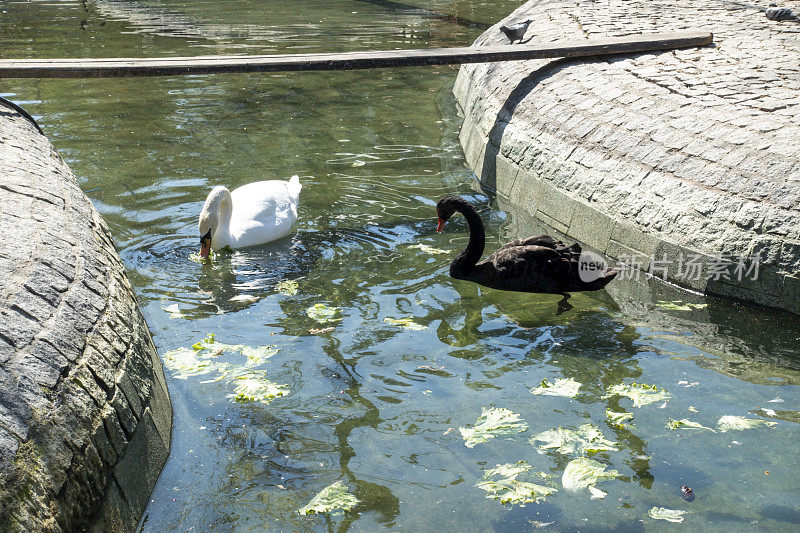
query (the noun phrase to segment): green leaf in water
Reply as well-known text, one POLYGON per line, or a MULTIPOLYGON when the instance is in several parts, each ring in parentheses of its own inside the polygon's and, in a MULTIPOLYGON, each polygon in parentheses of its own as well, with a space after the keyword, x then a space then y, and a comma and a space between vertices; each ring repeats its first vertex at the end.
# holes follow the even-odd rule
POLYGON ((686 419, 676 420, 669 418, 665 428, 672 430, 676 430, 682 428, 688 429, 709 430, 709 431, 716 432, 714 429, 704 426, 696 422, 686 419))
POLYGON ((606 465, 591 459, 584 457, 580 457, 569 462, 564 471, 562 477, 562 486, 569 491, 575 491, 595 484, 600 481, 616 478, 619 474, 617 470, 607 470, 606 465))
POLYGON ((266 404, 276 398, 288 395, 289 391, 286 385, 277 384, 267 379, 262 371, 251 370, 243 373, 232 380, 234 387, 233 393, 227 396, 234 401, 240 403, 245 403, 258 402, 266 404))
POLYGON ((320 323, 326 323, 335 322, 340 320, 339 313, 340 315, 340 308, 329 306, 323 303, 319 303, 312 306, 307 309, 307 315, 312 319, 320 323))
POLYGON ((207 258, 204 259, 200 257, 199 251, 191 254, 187 257, 191 261, 200 264, 204 264, 212 262, 217 258, 217 254, 215 251, 211 250, 207 258))
MULTIPOLYGON (((549 495, 555 493, 557 489, 540 485, 525 481, 518 480, 517 476, 530 470, 531 466, 523 460, 513 464, 508 463, 486 471, 482 479, 477 482, 475 486, 487 492, 487 499, 496 499, 505 504, 521 504, 539 502, 549 495)), ((541 476, 546 477, 546 474, 540 473, 541 476)))
POLYGON ((426 326, 419 324, 414 321, 412 317, 407 317, 399 319, 390 318, 386 317, 388 318, 384 318, 384 322, 395 325, 412 330, 425 330, 428 328, 426 326))
POLYGON ((751 419, 740 416, 726 415, 720 418, 717 423, 718 429, 721 432, 742 430, 755 428, 759 426, 764 426, 771 427, 777 425, 777 422, 758 419, 751 419))
POLYGON ((680 300, 672 301, 666 301, 660 300, 655 304, 659 307, 670 310, 681 311, 690 311, 696 309, 700 309, 707 308, 708 304, 704 303, 696 303, 684 302, 680 300))
POLYGON ((551 384, 545 379, 542 380, 540 386, 533 389, 530 392, 535 395, 547 395, 554 396, 575 397, 579 390, 581 383, 571 378, 565 379, 560 378, 551 384))
POLYGON ((470 448, 479 443, 485 442, 498 436, 513 434, 525 431, 528 427, 527 423, 521 420, 519 415, 505 408, 484 408, 482 410, 482 414, 478 419, 475 426, 471 428, 460 427, 459 430, 465 441, 465 446, 470 448))
POLYGON ((652 518, 661 520, 665 520, 670 522, 681 523, 684 519, 683 515, 687 513, 687 511, 669 509, 661 507, 655 507, 655 506, 649 510, 648 515, 652 518))
POLYGON ((606 416, 611 423, 620 427, 625 428, 629 427, 629 424, 626 422, 632 421, 634 417, 633 413, 623 412, 616 412, 606 408, 606 416))
POLYGON ((178 379, 187 379, 188 377, 204 375, 214 372, 222 372, 227 368, 227 364, 211 360, 212 353, 201 356, 197 350, 182 347, 166 352, 163 357, 165 366, 174 373, 172 376, 178 379))
POLYGON ((297 281, 293 280, 283 280, 276 285, 276 289, 281 293, 287 296, 293 296, 298 294, 299 287, 297 281))
POLYGON ((441 254, 448 254, 448 251, 432 247, 422 243, 409 246, 411 248, 417 248, 424 252, 432 255, 441 254))
POLYGON ((592 485, 591 484, 588 488, 590 493, 590 499, 603 499, 607 496, 607 492, 603 491, 604 490, 599 489, 592 485))
POLYGON ((267 359, 276 354, 280 350, 274 345, 265 345, 257 347, 243 346, 241 352, 247 359, 246 366, 252 367, 253 366, 258 366, 264 363, 267 359))
POLYGON ((253 304, 259 301, 259 298, 255 296, 246 294, 240 294, 229 299, 227 302, 240 305, 248 305, 253 304))
POLYGON ((209 333, 204 339, 192 345, 192 348, 198 351, 208 351, 216 353, 227 352, 240 352, 247 346, 243 345, 235 345, 216 342, 214 333, 209 333))
POLYGON ((325 513, 340 514, 344 511, 350 510, 359 503, 359 499, 348 491, 344 483, 340 480, 325 488, 311 499, 307 505, 298 510, 298 513, 302 515, 310 515, 318 513, 325 513))
POLYGON ((602 398, 607 398, 616 395, 625 396, 633 399, 633 407, 639 407, 671 398, 671 394, 667 391, 663 389, 658 389, 657 385, 650 385, 633 383, 629 385, 623 384, 614 385, 608 389, 608 393, 602 398))
POLYGON ((580 426, 576 430, 560 427, 548 430, 532 437, 529 441, 532 445, 537 445, 537 441, 544 443, 538 445, 539 453, 545 453, 551 450, 564 455, 574 454, 581 455, 588 453, 595 453, 599 451, 618 451, 614 442, 607 440, 602 433, 596 426, 587 423, 580 426))

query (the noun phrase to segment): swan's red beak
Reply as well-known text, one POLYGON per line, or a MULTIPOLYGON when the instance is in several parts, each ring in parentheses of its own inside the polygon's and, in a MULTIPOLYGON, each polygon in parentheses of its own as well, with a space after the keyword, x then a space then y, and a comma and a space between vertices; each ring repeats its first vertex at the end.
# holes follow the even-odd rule
POLYGON ((437 233, 441 233, 444 229, 445 225, 445 221, 443 219, 439 218, 438 217, 437 229, 437 233))
POLYGON ((211 247, 211 237, 202 237, 201 242, 200 257, 203 259, 207 259, 210 253, 211 247))

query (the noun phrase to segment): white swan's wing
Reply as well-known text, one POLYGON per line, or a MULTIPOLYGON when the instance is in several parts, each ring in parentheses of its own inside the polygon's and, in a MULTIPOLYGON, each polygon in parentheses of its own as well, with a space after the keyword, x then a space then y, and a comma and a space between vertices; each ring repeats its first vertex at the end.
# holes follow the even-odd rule
POLYGON ((299 179, 291 182, 279 181, 264 181, 251 183, 235 189, 231 194, 233 206, 230 227, 230 232, 233 242, 233 246, 237 248, 266 243, 283 237, 289 233, 297 218, 297 206, 299 194, 299 179))

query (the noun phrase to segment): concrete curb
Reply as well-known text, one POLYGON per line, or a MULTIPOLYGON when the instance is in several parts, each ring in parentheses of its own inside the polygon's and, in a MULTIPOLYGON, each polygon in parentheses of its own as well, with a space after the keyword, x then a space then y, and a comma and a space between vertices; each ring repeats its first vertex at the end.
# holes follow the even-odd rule
POLYGON ((23 115, 9 106, 0 106, 0 245, 0 403, 0 531, 134 531, 170 450, 172 411, 161 362, 105 223, 80 189, 72 173, 48 141, 23 115))
POLYGON ((705 30, 715 33, 715 46, 614 58, 527 61, 462 66, 453 91, 465 116, 460 138, 468 162, 485 186, 558 230, 631 267, 653 272, 670 282, 705 293, 723 295, 800 313, 800 142, 800 126, 796 121, 800 108, 800 24, 769 22, 760 10, 725 1, 712 2, 615 0, 601 4, 593 2, 528 2, 481 36, 475 45, 508 43, 498 26, 518 20, 533 19, 527 35, 535 41, 616 36, 657 31, 705 30), (687 276, 689 259, 704 266, 709 275, 687 276))

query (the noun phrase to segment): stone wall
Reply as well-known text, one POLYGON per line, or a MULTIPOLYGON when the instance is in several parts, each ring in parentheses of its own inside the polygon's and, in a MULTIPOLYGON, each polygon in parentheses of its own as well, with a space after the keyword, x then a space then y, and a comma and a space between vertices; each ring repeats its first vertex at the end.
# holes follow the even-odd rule
MULTIPOLYGON (((530 1, 478 38, 475 45, 508 44, 498 26, 531 18, 526 38, 538 42, 685 30, 713 31, 716 43, 708 47, 616 57, 508 62, 462 66, 453 90, 465 116, 460 138, 468 161, 483 185, 562 232, 610 256, 655 274, 681 286, 800 312, 800 121, 800 22, 770 22, 756 6, 728 1, 651 0, 565 1, 530 1), (690 258, 708 269, 699 279, 684 274, 690 258), (711 273, 714 265, 725 265, 724 272, 711 273), (760 257, 758 276, 751 269, 760 257)), ((800 2, 784 2, 798 12, 800 2)))
POLYGON ((168 455, 171 436, 172 411, 161 363, 106 225, 79 187, 72 173, 48 141, 30 121, 0 101, 0 343, 0 531, 134 531, 168 455))

